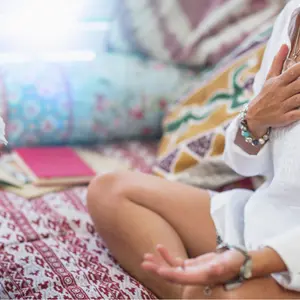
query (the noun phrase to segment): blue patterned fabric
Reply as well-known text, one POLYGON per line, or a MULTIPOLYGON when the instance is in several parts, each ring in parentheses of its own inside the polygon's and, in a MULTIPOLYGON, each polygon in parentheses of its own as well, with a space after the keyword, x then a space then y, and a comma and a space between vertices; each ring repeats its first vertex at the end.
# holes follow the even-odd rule
POLYGON ((160 125, 162 117, 169 104, 173 103, 191 87, 198 79, 192 72, 171 66, 129 55, 103 53, 91 62, 56 64, 41 63, 15 64, 0 66, 0 87, 2 110, 7 126, 8 141, 11 146, 86 143, 100 142, 117 139, 129 139, 133 137, 154 137, 160 134, 160 125))

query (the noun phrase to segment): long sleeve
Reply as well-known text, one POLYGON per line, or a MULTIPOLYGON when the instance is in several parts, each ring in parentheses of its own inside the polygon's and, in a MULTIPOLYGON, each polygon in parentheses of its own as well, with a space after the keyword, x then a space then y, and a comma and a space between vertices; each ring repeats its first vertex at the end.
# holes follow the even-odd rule
MULTIPOLYGON (((224 157, 225 161, 234 171, 243 176, 249 177, 259 175, 267 175, 273 172, 272 168, 270 150, 270 146, 268 142, 257 155, 250 155, 245 152, 238 146, 234 142, 238 128, 238 121, 236 118, 232 123, 227 130, 226 137, 226 141, 224 157)), ((279 50, 282 44, 287 44, 289 47, 291 43, 288 33, 289 22, 286 21, 291 18, 292 14, 300 5, 298 0, 294 0, 289 2, 289 3, 281 13, 275 22, 272 35, 267 45, 261 67, 260 71, 256 75, 253 88, 254 90, 254 96, 259 94, 263 86, 275 55, 279 50)))
POLYGON ((265 242, 264 246, 270 247, 278 253, 288 268, 288 272, 280 273, 272 275, 277 282, 284 287, 291 290, 300 291, 300 226, 299 226, 291 230, 273 238, 265 242))
POLYGON ((238 129, 238 124, 239 120, 236 117, 228 128, 226 132, 226 138, 224 155, 224 159, 228 166, 232 168, 235 172, 243 176, 248 177, 260 175, 265 175, 269 174, 272 170, 271 156, 270 149, 270 143, 266 143, 257 155, 251 155, 242 150, 239 146, 235 144, 235 140, 238 129))

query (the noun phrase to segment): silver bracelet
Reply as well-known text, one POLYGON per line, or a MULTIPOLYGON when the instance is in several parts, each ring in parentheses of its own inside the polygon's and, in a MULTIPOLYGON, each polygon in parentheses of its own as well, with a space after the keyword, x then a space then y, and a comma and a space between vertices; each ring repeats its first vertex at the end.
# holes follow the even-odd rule
POLYGON ((246 248, 242 246, 230 245, 226 243, 222 243, 217 247, 216 251, 220 253, 221 252, 229 250, 235 250, 239 252, 244 256, 244 260, 243 264, 240 269, 239 275, 235 279, 228 282, 224 284, 224 289, 226 290, 230 290, 235 289, 241 286, 244 281, 250 279, 252 276, 252 259, 248 252, 246 248))
MULTIPOLYGON (((247 249, 245 247, 241 246, 230 245, 226 243, 222 243, 217 246, 216 251, 217 253, 221 253, 225 251, 231 250, 235 250, 239 252, 243 255, 245 259, 242 266, 241 266, 239 274, 236 278, 224 284, 224 289, 227 291, 240 287, 244 281, 250 279, 252 276, 252 259, 248 253, 247 249)), ((208 285, 203 287, 203 295, 207 297, 212 297, 213 287, 214 286, 208 285)))

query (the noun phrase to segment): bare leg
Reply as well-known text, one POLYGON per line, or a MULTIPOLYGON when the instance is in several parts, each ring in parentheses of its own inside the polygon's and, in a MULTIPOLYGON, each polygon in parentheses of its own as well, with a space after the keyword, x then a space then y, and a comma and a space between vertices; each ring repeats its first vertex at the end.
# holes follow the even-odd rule
POLYGON ((140 266, 145 252, 154 252, 156 245, 162 243, 175 255, 184 258, 189 256, 194 257, 214 250, 216 246, 216 231, 210 215, 210 201, 208 192, 177 183, 172 183, 163 179, 139 173, 127 172, 118 174, 111 174, 97 178, 89 185, 88 198, 88 208, 97 229, 106 242, 113 254, 125 269, 149 288, 160 298, 182 298, 182 287, 168 283, 153 275, 143 271, 140 266))
POLYGON ((119 174, 112 174, 95 179, 89 187, 88 198, 89 209, 97 229, 108 245, 110 249, 124 268, 154 292, 159 298, 209 299, 300 299, 300 293, 292 292, 284 290, 271 278, 254 279, 244 283, 239 289, 226 292, 221 285, 214 288, 211 297, 206 297, 203 293, 203 287, 181 287, 165 282, 149 273, 145 273, 140 267, 144 253, 154 251, 156 244, 163 243, 173 253, 181 257, 197 256, 207 252, 214 251, 216 244, 216 232, 209 213, 210 205, 208 192, 176 183, 171 183, 155 177, 141 174, 128 172, 119 174))

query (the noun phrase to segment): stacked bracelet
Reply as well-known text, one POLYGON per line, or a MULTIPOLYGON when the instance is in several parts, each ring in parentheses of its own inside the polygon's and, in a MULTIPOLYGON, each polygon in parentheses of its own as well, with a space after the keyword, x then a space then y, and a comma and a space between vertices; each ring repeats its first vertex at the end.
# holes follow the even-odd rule
POLYGON ((240 127, 242 136, 244 137, 246 142, 251 144, 251 145, 256 147, 260 145, 263 145, 269 140, 271 129, 270 127, 265 134, 262 137, 258 138, 254 138, 249 129, 246 119, 246 117, 248 109, 248 105, 246 105, 240 114, 240 127))

